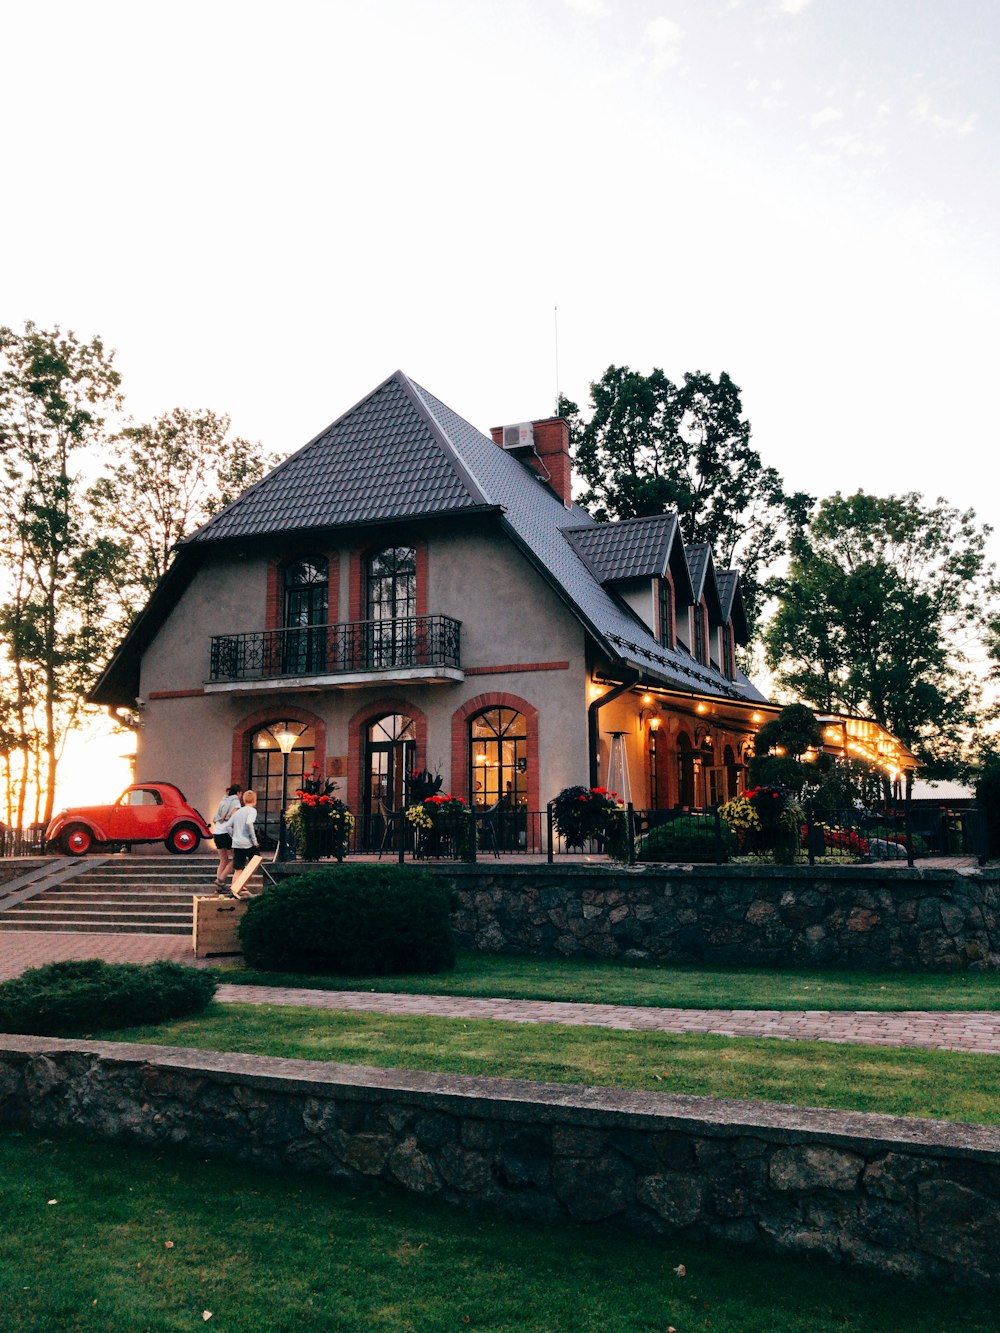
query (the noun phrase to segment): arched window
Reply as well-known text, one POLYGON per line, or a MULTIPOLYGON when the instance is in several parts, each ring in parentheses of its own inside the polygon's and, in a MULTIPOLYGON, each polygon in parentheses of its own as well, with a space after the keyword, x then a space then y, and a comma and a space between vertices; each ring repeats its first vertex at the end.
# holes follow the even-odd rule
POLYGON ((287 674, 298 674, 322 671, 326 667, 329 581, 328 562, 323 556, 306 557, 286 567, 284 574, 284 597, 282 670, 287 674))
POLYGON ((504 809, 526 805, 527 798, 527 735, 526 720, 520 712, 508 707, 494 707, 475 715, 469 721, 469 767, 473 803, 488 808, 498 804, 504 809))
POLYGON ((366 618, 369 623, 369 650, 371 667, 392 667, 412 665, 414 660, 416 601, 416 555, 414 547, 390 547, 370 555, 366 567, 366 618))
POLYGON ((678 804, 689 809, 695 805, 695 763, 696 755, 690 739, 686 733, 680 732, 677 738, 678 784, 678 804))
POLYGON ((300 721, 283 720, 270 722, 251 733, 249 761, 250 788, 257 792, 258 799, 256 827, 277 838, 282 799, 289 803, 294 792, 308 775, 315 757, 315 734, 311 726, 300 721), (297 737, 287 758, 287 771, 277 736, 283 732, 291 732, 297 737))

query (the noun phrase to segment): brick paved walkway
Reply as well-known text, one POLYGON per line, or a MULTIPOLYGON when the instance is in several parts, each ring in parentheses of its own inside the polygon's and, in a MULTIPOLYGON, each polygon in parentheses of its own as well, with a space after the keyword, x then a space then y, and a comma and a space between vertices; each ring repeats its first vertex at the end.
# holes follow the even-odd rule
MULTIPOLYGON (((1000 1012, 977 1011, 959 1012, 794 1011, 685 1009, 541 1001, 244 986, 223 983, 215 996, 222 1003, 264 1003, 347 1011, 602 1027, 622 1030, 712 1034, 737 1037, 765 1037, 855 1044, 899 1046, 1000 1054, 1000 1012)), ((0 980, 17 975, 28 967, 59 960, 101 957, 110 962, 145 962, 166 959, 204 968, 214 960, 196 960, 186 937, 169 936, 22 931, 0 933, 0 980)))

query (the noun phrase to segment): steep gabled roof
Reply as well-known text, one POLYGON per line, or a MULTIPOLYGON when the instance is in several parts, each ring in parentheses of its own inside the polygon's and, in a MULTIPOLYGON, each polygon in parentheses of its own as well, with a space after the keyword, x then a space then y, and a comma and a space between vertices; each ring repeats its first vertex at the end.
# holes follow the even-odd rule
POLYGON ((427 412, 408 378, 398 371, 188 538, 185 545, 394 519, 447 512, 472 511, 490 503, 427 412))
MULTIPOLYGON (((598 524, 575 504, 570 511, 536 473, 398 370, 367 396, 182 543, 178 558, 185 580, 165 578, 91 695, 96 703, 130 703, 138 676, 138 659, 171 610, 197 563, 218 543, 392 521, 493 513, 507 534, 582 623, 607 657, 638 670, 644 678, 687 691, 758 701, 764 698, 742 674, 732 683, 713 668, 701 665, 682 647, 664 648, 621 600, 604 587, 581 550, 598 547, 619 524, 598 524), (600 528, 600 537, 582 536, 600 528)), ((683 546, 676 535, 668 547, 674 580, 684 579, 683 546)), ((664 516, 648 524, 649 545, 668 540, 671 516, 664 516)), ((632 534, 610 540, 645 549, 640 520, 632 534)))
POLYGON ((672 545, 678 526, 675 514, 663 514, 562 530, 563 534, 603 584, 639 578, 660 577, 665 573, 672 545))
POLYGON ((749 632, 739 574, 737 570, 717 571, 716 577, 720 598, 723 621, 732 620, 735 642, 745 645, 749 640, 749 632))
POLYGON ((719 592, 711 549, 707 544, 697 544, 685 548, 695 605, 704 597, 709 615, 709 623, 714 624, 722 623, 723 619, 719 592))

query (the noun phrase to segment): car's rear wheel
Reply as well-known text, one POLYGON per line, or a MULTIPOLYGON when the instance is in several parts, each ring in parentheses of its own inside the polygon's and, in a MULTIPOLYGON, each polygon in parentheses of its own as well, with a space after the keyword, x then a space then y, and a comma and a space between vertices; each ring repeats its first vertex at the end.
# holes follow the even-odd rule
POLYGON ((60 840, 66 854, 76 856, 85 855, 92 847, 94 843, 94 837, 92 831, 84 825, 75 824, 69 826, 62 834, 60 840))
POLYGON ((200 844, 201 836, 197 827, 189 823, 183 823, 173 828, 165 840, 165 844, 168 851, 177 854, 188 854, 194 852, 200 844))

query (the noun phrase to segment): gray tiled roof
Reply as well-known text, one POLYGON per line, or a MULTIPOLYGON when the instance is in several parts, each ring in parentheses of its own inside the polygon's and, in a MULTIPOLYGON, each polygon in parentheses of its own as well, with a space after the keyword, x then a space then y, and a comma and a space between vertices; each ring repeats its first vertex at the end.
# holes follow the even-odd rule
POLYGON ((665 573, 678 523, 674 513, 651 516, 564 530, 565 537, 591 568, 602 583, 631 579, 659 577, 665 573))
POLYGON ((737 587, 738 575, 737 571, 728 570, 726 571, 716 571, 716 577, 722 610, 723 619, 729 619, 732 613, 733 602, 737 587))
POLYGON ((710 547, 706 544, 686 545, 685 550, 695 601, 700 598, 704 590, 704 582, 710 559, 710 547))
POLYGON ((610 567, 622 569, 633 557, 645 571, 657 558, 654 547, 669 552, 672 515, 627 524, 598 524, 577 505, 568 510, 550 488, 528 467, 399 371, 194 534, 185 544, 190 550, 213 541, 395 519, 500 508, 505 529, 541 570, 609 654, 635 666, 649 678, 688 691, 761 701, 763 697, 742 675, 734 684, 683 651, 664 648, 624 604, 605 589, 581 553, 607 549, 610 567))
POLYGON ((681 647, 672 650, 659 644, 651 632, 616 598, 604 588, 564 534, 582 529, 611 528, 611 524, 600 525, 576 505, 569 511, 533 471, 457 415, 426 390, 412 385, 489 501, 503 507, 505 526, 549 577, 610 653, 633 665, 649 677, 683 690, 763 702, 763 697, 741 672, 732 683, 712 668, 703 666, 681 647))
POLYGON ((243 494, 188 539, 193 544, 286 531, 310 529, 454 511, 488 504, 472 480, 456 462, 453 451, 421 410, 407 378, 397 373, 243 494))

